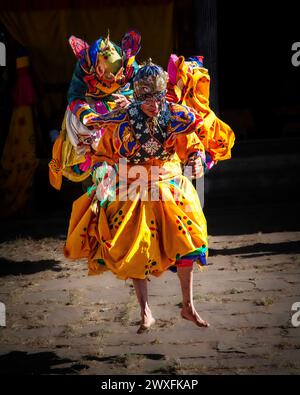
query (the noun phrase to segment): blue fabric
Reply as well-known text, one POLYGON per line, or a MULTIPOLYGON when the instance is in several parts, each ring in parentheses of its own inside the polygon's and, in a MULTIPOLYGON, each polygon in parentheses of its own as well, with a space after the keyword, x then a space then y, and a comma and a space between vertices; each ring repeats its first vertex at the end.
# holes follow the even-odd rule
POLYGON ((164 71, 160 66, 156 65, 148 65, 144 66, 138 70, 134 78, 134 82, 135 82, 150 76, 157 76, 164 73, 164 71))
POLYGON ((195 62, 197 63, 199 67, 203 67, 204 65, 199 58, 200 57, 190 57, 185 60, 188 62, 195 62))

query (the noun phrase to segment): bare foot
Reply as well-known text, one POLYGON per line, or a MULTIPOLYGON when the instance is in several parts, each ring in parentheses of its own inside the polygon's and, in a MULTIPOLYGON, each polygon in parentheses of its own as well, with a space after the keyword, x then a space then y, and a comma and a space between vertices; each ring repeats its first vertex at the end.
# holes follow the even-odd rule
POLYGON ((144 317, 141 322, 141 324, 137 332, 137 334, 141 334, 147 331, 149 331, 150 327, 155 324, 155 319, 151 316, 144 316, 144 317))
POLYGON ((193 309, 183 308, 181 311, 181 315, 183 319, 189 320, 195 323, 197 326, 202 327, 209 327, 210 325, 207 321, 203 320, 196 311, 197 310, 193 309))

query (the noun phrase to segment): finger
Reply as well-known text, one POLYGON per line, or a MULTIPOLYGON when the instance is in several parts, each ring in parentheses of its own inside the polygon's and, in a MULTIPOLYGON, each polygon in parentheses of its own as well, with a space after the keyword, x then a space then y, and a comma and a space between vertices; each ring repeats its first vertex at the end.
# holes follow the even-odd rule
POLYGON ((190 167, 194 168, 195 167, 195 163, 194 162, 191 162, 187 163, 185 167, 190 167))
POLYGON ((202 165, 196 164, 194 165, 189 166, 192 168, 192 173, 202 171, 203 168, 202 165))
POLYGON ((194 173, 198 173, 203 171, 203 166, 202 165, 198 166, 200 165, 196 165, 195 167, 194 165, 193 172, 194 173))
POLYGON ((203 176, 203 172, 201 171, 197 172, 195 172, 192 176, 192 177, 197 178, 199 178, 203 176))
POLYGON ((121 105, 125 103, 124 100, 119 99, 121 100, 116 100, 115 103, 117 104, 121 104, 121 105))
POLYGON ((195 166, 194 167, 195 171, 202 171, 203 170, 203 166, 201 165, 197 165, 195 166))
POLYGON ((198 165, 202 164, 201 159, 197 158, 193 159, 193 158, 189 160, 188 163, 189 164, 200 164, 198 165))
POLYGON ((192 181, 193 180, 201 178, 203 175, 204 174, 197 174, 192 176, 191 177, 192 181))

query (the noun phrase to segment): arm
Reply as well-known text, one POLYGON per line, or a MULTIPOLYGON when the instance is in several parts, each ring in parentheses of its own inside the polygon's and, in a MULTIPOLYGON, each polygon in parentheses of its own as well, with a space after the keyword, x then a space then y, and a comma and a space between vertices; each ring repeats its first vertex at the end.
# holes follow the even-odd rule
MULTIPOLYGON (((104 118, 100 120, 99 116, 100 114, 91 108, 91 106, 87 103, 86 98, 87 86, 83 78, 88 76, 81 67, 79 62, 77 62, 74 73, 73 74, 68 93, 68 101, 71 112, 73 113, 82 124, 90 129, 97 129, 101 121, 105 122, 108 120, 104 118)), ((128 92, 128 98, 132 93, 130 89, 120 90, 120 94, 113 94, 111 95, 117 108, 124 108, 128 106, 130 102, 126 97, 128 92)))
POLYGON ((200 140, 195 132, 183 135, 177 136, 175 143, 175 148, 176 152, 184 166, 190 166, 192 171, 193 178, 198 178, 203 176, 205 169, 205 159, 204 148, 200 140))
POLYGON ((78 61, 75 68, 70 85, 68 92, 68 100, 69 106, 71 111, 84 126, 89 126, 89 122, 91 122, 94 117, 98 116, 98 113, 93 110, 87 102, 86 99, 87 86, 83 78, 86 74, 82 69, 80 65, 79 61, 78 61))
POLYGON ((117 177, 116 175, 118 171, 117 164, 119 157, 118 153, 113 143, 115 128, 111 127, 105 132, 104 137, 102 137, 98 146, 96 154, 92 158, 92 172, 93 186, 90 187, 88 191, 88 196, 92 196, 93 190, 96 197, 100 203, 100 206, 104 206, 109 199, 113 199, 115 195, 116 181, 117 177))
POLYGON ((96 152, 92 157, 92 166, 95 168, 99 167, 104 162, 112 166, 116 164, 119 159, 119 155, 117 150, 114 145, 113 140, 115 131, 115 127, 111 124, 107 129, 104 134, 101 138, 96 152))

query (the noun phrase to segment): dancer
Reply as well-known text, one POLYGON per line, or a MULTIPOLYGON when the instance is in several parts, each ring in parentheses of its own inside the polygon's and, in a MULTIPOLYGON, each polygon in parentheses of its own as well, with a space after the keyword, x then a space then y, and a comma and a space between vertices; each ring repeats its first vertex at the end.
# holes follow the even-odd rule
POLYGON ((132 79, 138 68, 135 58, 140 49, 141 36, 136 31, 128 31, 122 39, 120 47, 110 41, 109 35, 105 38, 100 38, 90 46, 81 39, 71 36, 69 42, 76 57, 78 59, 68 92, 68 105, 63 122, 61 131, 53 146, 53 157, 49 165, 49 177, 51 185, 58 190, 61 188, 63 176, 72 181, 79 182, 86 180, 90 176, 91 168, 91 157, 96 149, 102 134, 101 128, 90 130, 87 124, 87 120, 91 121, 96 115, 106 113, 117 107, 125 107, 130 103, 133 93, 132 79))
POLYGON ((193 261, 200 266, 206 265, 208 250, 206 222, 197 193, 192 183, 183 171, 183 167, 189 170, 191 178, 202 177, 205 149, 198 136, 203 125, 203 119, 191 109, 181 105, 167 102, 166 95, 168 76, 162 68, 150 62, 139 69, 134 79, 134 91, 135 101, 127 107, 87 121, 90 127, 105 129, 95 154, 92 158, 94 184, 84 195, 74 202, 64 252, 66 257, 73 259, 88 258, 89 274, 98 274, 108 269, 120 279, 132 279, 141 310, 141 323, 138 333, 148 330, 155 322, 148 302, 147 283, 151 275, 159 276, 169 269, 177 271, 181 286, 183 300, 182 305, 181 316, 201 327, 209 327, 208 323, 198 315, 193 303, 193 261))

